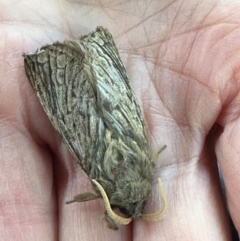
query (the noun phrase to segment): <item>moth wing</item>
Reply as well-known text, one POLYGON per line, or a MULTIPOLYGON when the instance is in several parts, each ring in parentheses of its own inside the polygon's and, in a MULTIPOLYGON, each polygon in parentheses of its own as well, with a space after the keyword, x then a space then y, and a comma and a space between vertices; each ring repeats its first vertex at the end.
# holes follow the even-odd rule
POLYGON ((108 30, 101 27, 98 27, 96 31, 88 35, 84 36, 80 39, 81 44, 87 49, 85 61, 87 61, 86 65, 91 66, 92 70, 87 73, 94 76, 88 77, 93 81, 92 85, 97 97, 97 102, 99 115, 103 118, 104 122, 109 129, 118 136, 119 135, 125 139, 128 137, 135 141, 138 145, 144 147, 142 148, 148 147, 144 123, 142 118, 142 114, 134 93, 131 88, 125 68, 121 60, 113 39, 108 30))
POLYGON ((103 146, 101 142, 105 132, 105 128, 102 120, 97 113, 96 98, 93 90, 89 82, 86 77, 83 64, 84 54, 78 43, 70 41, 65 41, 64 44, 56 43, 43 47, 34 54, 24 54, 25 67, 26 73, 31 84, 38 96, 43 107, 55 129, 57 130, 70 150, 78 159, 84 170, 89 170, 89 162, 85 161, 88 159, 92 160, 96 159, 96 154, 93 150, 98 150, 98 155, 100 159, 104 152, 101 147, 103 146))

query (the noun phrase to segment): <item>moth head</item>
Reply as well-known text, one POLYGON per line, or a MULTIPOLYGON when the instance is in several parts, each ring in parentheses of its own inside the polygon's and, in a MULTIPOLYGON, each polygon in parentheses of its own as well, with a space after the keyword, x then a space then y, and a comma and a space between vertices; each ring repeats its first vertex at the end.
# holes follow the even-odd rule
POLYGON ((167 207, 167 199, 163 188, 161 179, 159 178, 158 180, 159 192, 162 198, 163 204, 163 208, 155 213, 149 214, 142 214, 144 208, 148 199, 151 188, 151 183, 147 181, 137 182, 135 182, 127 184, 123 190, 125 194, 119 195, 121 196, 115 195, 114 194, 112 199, 111 197, 111 203, 114 207, 114 198, 116 198, 116 202, 118 202, 118 200, 125 200, 123 208, 120 204, 117 206, 120 211, 128 217, 130 217, 134 219, 137 218, 141 217, 145 220, 150 221, 159 221, 163 216, 167 207))
MULTIPOLYGON (((167 208, 167 201, 162 185, 161 179, 159 177, 158 181, 159 187, 159 192, 161 193, 163 201, 163 208, 159 212, 151 214, 146 214, 142 215, 142 212, 144 208, 146 203, 146 199, 142 198, 146 195, 136 195, 135 197, 135 201, 131 198, 127 201, 131 200, 130 204, 122 206, 120 205, 116 205, 122 213, 126 215, 128 217, 123 217, 116 214, 112 209, 111 205, 114 206, 114 204, 110 203, 106 193, 102 187, 96 180, 92 179, 93 183, 96 185, 100 192, 103 198, 105 205, 106 211, 109 217, 115 221, 116 223, 124 225, 129 224, 132 220, 132 218, 142 217, 144 219, 148 221, 157 221, 161 219, 167 208)), ((135 191, 137 190, 136 187, 139 187, 140 183, 136 183, 131 185, 126 185, 126 190, 135 191)), ((121 196, 116 195, 114 198, 118 199, 121 196)), ((148 197, 149 193, 144 193, 147 195, 146 198, 148 197)), ((138 191, 139 194, 142 191, 138 191)), ((114 201, 114 199, 110 201, 114 201)))
POLYGON ((113 211, 109 202, 109 200, 104 189, 102 187, 96 180, 92 179, 92 181, 97 187, 101 194, 104 201, 105 206, 106 210, 107 213, 109 217, 117 223, 120 224, 124 225, 129 224, 132 220, 133 219, 129 218, 122 217, 113 212, 113 211))
POLYGON ((150 182, 146 180, 141 180, 143 181, 123 183, 120 188, 118 188, 116 192, 111 195, 110 200, 111 206, 118 208, 120 212, 129 217, 133 218, 133 219, 141 217, 142 213, 151 190, 151 184, 150 182))

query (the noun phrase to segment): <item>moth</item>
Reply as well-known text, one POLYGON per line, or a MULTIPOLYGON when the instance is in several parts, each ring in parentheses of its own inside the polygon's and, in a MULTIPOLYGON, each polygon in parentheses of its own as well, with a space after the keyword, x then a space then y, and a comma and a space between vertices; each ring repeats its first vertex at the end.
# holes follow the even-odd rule
MULTIPOLYGON (((76 41, 67 40, 62 43, 58 42, 44 46, 32 54, 23 54, 26 74, 42 105, 53 126, 57 130, 66 146, 75 157, 82 168, 87 174, 92 183, 96 193, 81 193, 66 203, 87 201, 102 198, 105 205, 105 219, 111 229, 118 229, 119 224, 128 224, 133 219, 142 217, 148 220, 157 220, 162 216, 163 210, 153 214, 142 214, 154 182, 153 174, 155 165, 155 158, 150 153, 142 114, 131 86, 124 66, 121 60, 112 36, 107 29, 98 26, 95 31, 81 37, 76 41), (121 215, 115 213, 114 209, 119 209, 121 215)), ((163 193, 160 178, 159 180, 159 190, 163 193)), ((163 194, 164 208, 167 200, 163 194)))

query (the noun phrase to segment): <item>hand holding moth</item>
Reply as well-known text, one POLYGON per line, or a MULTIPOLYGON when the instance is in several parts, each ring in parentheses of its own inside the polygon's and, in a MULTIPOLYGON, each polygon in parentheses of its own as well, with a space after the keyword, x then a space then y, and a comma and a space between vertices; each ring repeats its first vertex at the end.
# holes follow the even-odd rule
MULTIPOLYGON (((238 164, 238 117, 239 113, 238 96, 239 17, 238 13, 239 3, 229 4, 224 1, 166 1, 127 1, 119 3, 115 1, 90 1, 86 4, 81 1, 10 1, 1 2, 1 43, 0 116, 1 120, 0 131, 1 150, 0 154, 1 192, 1 217, 2 223, 0 231, 2 240, 15 240, 20 237, 25 240, 96 240, 136 240, 140 241, 165 240, 230 240, 228 215, 226 213, 215 161, 216 155, 222 171, 228 196, 227 203, 235 225, 239 227, 238 164), (159 156, 160 166, 155 168, 154 178, 162 177, 169 204, 167 215, 159 222, 151 223, 138 219, 117 231, 110 230, 102 219, 104 207, 102 199, 82 203, 64 204, 78 193, 93 192, 88 178, 68 153, 54 129, 51 125, 25 75, 22 52, 33 52, 41 46, 66 39, 76 39, 78 35, 94 30, 97 25, 106 26, 113 36, 142 110, 146 123, 151 153, 155 153, 162 145, 167 144, 167 149, 159 156), (214 134, 214 141, 210 140, 208 133, 215 122, 223 129, 214 134)), ((156 185, 145 213, 155 212, 160 207, 156 185)))

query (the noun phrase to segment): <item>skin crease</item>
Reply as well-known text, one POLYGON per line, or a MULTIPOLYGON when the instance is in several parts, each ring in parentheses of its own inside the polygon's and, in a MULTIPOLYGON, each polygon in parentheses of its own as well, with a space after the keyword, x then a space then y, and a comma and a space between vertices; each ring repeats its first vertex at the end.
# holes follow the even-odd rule
MULTIPOLYGON (((238 231, 240 228, 240 207, 239 200, 240 190, 239 143, 238 139, 240 128, 239 118, 240 55, 239 47, 240 31, 239 2, 214 0, 202 1, 85 1, 38 1, 34 0, 16 1, 8 1, 0 0, 1 65, 0 92, 0 213, 1 220, 0 231, 1 240, 126 240, 149 241, 158 240, 165 241, 231 240, 230 230, 224 198, 221 189, 218 175, 217 162, 224 178, 229 212, 238 231), (149 138, 153 153, 166 144, 167 148, 160 156, 155 176, 161 176, 169 204, 163 220, 155 223, 150 223, 143 220, 136 220, 128 226, 123 226, 117 231, 110 230, 102 219, 104 208, 102 200, 64 205, 65 201, 70 200, 74 195, 92 190, 91 185, 86 175, 68 152, 50 123, 28 81, 24 72, 22 52, 32 52, 43 45, 67 38, 75 38, 79 34, 86 34, 95 29, 98 24, 107 27, 113 36, 129 75, 134 90, 140 103, 146 122, 149 138)), ((156 212, 159 208, 159 194, 155 187, 145 212, 156 212)))

